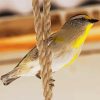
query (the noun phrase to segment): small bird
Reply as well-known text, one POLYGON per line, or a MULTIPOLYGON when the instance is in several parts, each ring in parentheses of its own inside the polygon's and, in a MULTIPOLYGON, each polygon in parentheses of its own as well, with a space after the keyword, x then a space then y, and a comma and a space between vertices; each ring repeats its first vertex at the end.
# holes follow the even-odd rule
MULTIPOLYGON (((47 42, 51 49, 52 53, 52 71, 55 72, 61 69, 62 67, 67 66, 68 66, 74 62, 75 60, 79 55, 83 44, 89 32, 89 31, 95 22, 99 22, 98 21, 97 19, 93 19, 88 16, 89 15, 83 14, 80 14, 73 16, 68 19, 62 27, 60 31, 57 32, 50 35, 47 40, 43 40, 47 42)), ((22 77, 23 76, 33 76, 38 75, 36 74, 40 71, 39 58, 39 53, 37 47, 35 46, 18 64, 13 70, 6 74, 2 76, 1 75, 1 80, 2 80, 4 85, 8 85, 9 84, 18 78, 22 77)))

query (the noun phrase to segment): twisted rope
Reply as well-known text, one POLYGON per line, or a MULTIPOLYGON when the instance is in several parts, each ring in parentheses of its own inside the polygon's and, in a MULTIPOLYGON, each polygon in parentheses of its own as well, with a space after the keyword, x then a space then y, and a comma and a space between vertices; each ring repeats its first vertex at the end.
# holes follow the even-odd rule
POLYGON ((43 85, 44 90, 43 95, 44 93, 45 100, 51 100, 52 96, 52 86, 49 84, 53 84, 51 82, 52 77, 51 62, 52 62, 51 59, 51 54, 52 56, 51 52, 50 47, 49 47, 47 42, 43 41, 47 39, 50 33, 51 29, 50 12, 49 14, 50 10, 50 0, 44 0, 43 11, 43 22, 42 20, 40 12, 39 3, 39 1, 37 0, 33 0, 33 6, 34 20, 35 30, 37 34, 37 36, 36 36, 38 43, 37 41, 37 45, 39 52, 39 59, 41 67, 41 77, 43 85))
MULTIPOLYGON (((47 44, 45 49, 46 51, 45 60, 46 58, 45 64, 46 64, 43 70, 47 70, 47 73, 43 73, 42 74, 45 80, 44 81, 44 85, 46 86, 44 86, 47 91, 44 91, 44 95, 46 96, 46 100, 51 100, 52 96, 52 86, 50 86, 50 79, 52 79, 52 71, 51 67, 52 59, 51 61, 52 56, 51 58, 52 55, 50 47, 49 47, 47 44), (45 77, 46 75, 47 74, 47 77, 45 77), (47 80, 49 81, 46 81, 47 80)), ((50 5, 51 0, 44 0, 43 7, 44 21, 44 39, 46 40, 50 34, 51 30, 51 24, 50 11, 51 3, 50 5)))

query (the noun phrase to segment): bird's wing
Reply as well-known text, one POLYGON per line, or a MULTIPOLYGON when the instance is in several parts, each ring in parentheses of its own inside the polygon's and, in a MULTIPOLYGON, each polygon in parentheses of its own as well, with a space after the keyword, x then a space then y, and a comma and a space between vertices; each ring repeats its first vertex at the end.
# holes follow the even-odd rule
POLYGON ((27 59, 30 59, 32 61, 36 60, 38 57, 38 50, 36 46, 30 50, 22 59, 15 68, 17 68, 20 64, 21 63, 24 61, 25 62, 27 62, 27 59))
POLYGON ((49 46, 52 42, 53 42, 57 35, 57 33, 52 33, 54 34, 50 34, 50 35, 46 41, 46 43, 47 41, 49 46))
MULTIPOLYGON (((29 61, 31 60, 32 61, 36 60, 37 58, 38 60, 38 50, 36 45, 35 47, 28 52, 22 59, 15 68, 17 68, 20 64, 24 62, 24 64, 29 61)), ((48 45, 50 45, 53 41, 55 37, 56 34, 54 34, 56 33, 52 34, 48 37, 48 39, 44 41, 48 42, 48 45)))

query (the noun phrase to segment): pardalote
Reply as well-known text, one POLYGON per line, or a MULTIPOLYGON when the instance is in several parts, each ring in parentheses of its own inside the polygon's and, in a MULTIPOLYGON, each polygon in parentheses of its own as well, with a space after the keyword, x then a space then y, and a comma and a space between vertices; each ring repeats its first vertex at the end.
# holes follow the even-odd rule
MULTIPOLYGON (((97 19, 93 19, 89 18, 89 16, 84 14, 80 14, 69 18, 62 27, 61 30, 55 33, 50 35, 48 39, 46 40, 48 43, 52 51, 52 71, 55 72, 59 70, 65 66, 68 66, 75 61, 75 59, 79 56, 81 49, 82 46, 89 32, 89 31, 94 23, 98 21, 97 19)), ((18 63, 18 64, 13 70, 6 74, 2 76, 1 75, 1 80, 2 80, 4 85, 8 85, 9 84, 16 79, 21 77, 22 76, 35 76, 40 70, 40 66, 38 56, 38 50, 36 46, 18 63)))

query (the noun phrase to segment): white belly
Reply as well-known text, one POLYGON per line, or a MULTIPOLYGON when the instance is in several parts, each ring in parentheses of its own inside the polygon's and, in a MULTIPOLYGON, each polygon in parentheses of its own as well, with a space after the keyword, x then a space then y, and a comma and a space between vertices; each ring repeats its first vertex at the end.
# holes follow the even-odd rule
MULTIPOLYGON (((79 53, 79 50, 77 49, 73 49, 71 50, 65 54, 65 55, 61 57, 57 57, 52 59, 52 71, 54 72, 59 70, 70 62, 74 56, 78 53, 79 53)), ((33 61, 32 63, 32 61, 27 63, 26 66, 32 67, 32 68, 29 72, 22 75, 23 76, 33 76, 37 74, 37 73, 40 69, 39 60, 35 61, 33 61)))

